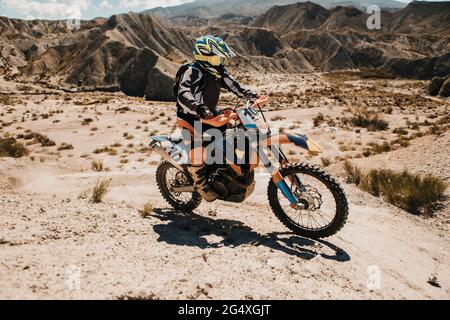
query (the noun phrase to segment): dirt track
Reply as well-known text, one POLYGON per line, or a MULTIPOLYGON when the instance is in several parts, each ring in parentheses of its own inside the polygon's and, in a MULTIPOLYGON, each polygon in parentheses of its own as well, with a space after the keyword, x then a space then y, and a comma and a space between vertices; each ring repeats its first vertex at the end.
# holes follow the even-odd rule
MULTIPOLYGON (((347 186, 351 205, 349 222, 340 234, 325 241, 313 241, 290 234, 275 218, 264 201, 267 176, 258 175, 259 187, 255 195, 244 205, 217 204, 213 205, 202 205, 196 213, 178 213, 171 210, 163 202, 155 187, 153 169, 126 174, 110 172, 114 185, 104 204, 92 205, 76 198, 77 190, 69 186, 96 182, 93 176, 66 173, 52 176, 27 177, 29 183, 23 184, 19 181, 4 183, 0 200, 1 208, 0 298, 117 298, 123 296, 167 299, 188 298, 273 299, 372 298, 418 299, 449 298, 450 278, 449 269, 448 237, 402 212, 347 186), (367 283, 375 267, 379 267, 381 274, 381 289, 368 290, 367 283), (137 211, 148 199, 158 208, 152 217, 142 218, 137 211), (432 287, 427 281, 434 272, 442 288, 432 287), (77 277, 78 271, 80 275, 80 290, 69 290, 78 287, 77 277), (51 192, 38 192, 45 184, 51 192)), ((8 163, 2 162, 2 173, 8 163)), ((52 172, 48 167, 41 170, 52 172)))
MULTIPOLYGON (((448 215, 440 213, 437 218, 427 219, 410 215, 348 185, 343 185, 349 197, 350 214, 348 223, 338 235, 323 241, 314 241, 293 235, 278 222, 267 205, 266 190, 269 177, 259 173, 256 193, 243 206, 222 203, 204 204, 194 213, 178 213, 170 210, 156 189, 154 174, 158 158, 143 149, 150 135, 168 133, 174 120, 172 105, 148 102, 118 95, 108 96, 98 93, 64 96, 56 93, 28 96, 11 94, 13 101, 1 119, 11 123, 0 129, 2 135, 17 135, 29 130, 47 135, 57 143, 53 148, 23 140, 31 154, 21 159, 0 158, 0 298, 106 298, 135 297, 169 299, 187 298, 192 299, 332 299, 360 298, 381 299, 450 299, 450 247, 448 215), (112 177, 112 188, 102 204, 94 205, 78 197, 84 190, 91 187, 100 177, 112 177), (158 210, 151 217, 143 218, 138 211, 148 201, 158 210), (92 160, 101 160, 108 170, 100 173, 91 170, 92 160), (95 153, 95 149, 114 145, 113 153, 95 153), (63 142, 74 146, 72 150, 56 150, 63 142), (434 274, 441 288, 426 283, 434 274)), ((327 125, 313 126, 313 119, 320 112, 335 119, 347 111, 319 93, 310 108, 293 108, 286 120, 286 110, 272 111, 268 117, 277 123, 312 136, 327 150, 324 156, 334 161, 336 157, 355 156, 368 142, 394 138, 392 132, 367 132, 327 125), (356 149, 346 150, 340 147, 349 143, 356 149), (327 99, 328 107, 322 107, 322 99, 327 99)), ((390 166, 394 161, 398 170, 404 167, 421 172, 437 174, 447 180, 448 152, 432 152, 448 146, 448 134, 437 140, 426 136, 412 141, 411 147, 368 158, 354 159, 356 163, 369 167, 390 166)), ((395 107, 394 114, 384 115, 394 128, 405 125, 405 110, 395 107)), ((425 104, 422 109, 411 108, 408 117, 413 121, 423 121, 429 112, 425 104)), ((442 102, 433 112, 444 114, 449 105, 442 102)), ((334 175, 339 172, 338 163, 329 167, 334 175)), ((295 160, 305 161, 303 155, 294 154, 295 160)), ((314 82, 305 77, 302 87, 314 82)), ((418 84, 412 83, 414 90, 421 90, 418 84)), ((320 159, 309 159, 308 162, 320 163, 320 159)))

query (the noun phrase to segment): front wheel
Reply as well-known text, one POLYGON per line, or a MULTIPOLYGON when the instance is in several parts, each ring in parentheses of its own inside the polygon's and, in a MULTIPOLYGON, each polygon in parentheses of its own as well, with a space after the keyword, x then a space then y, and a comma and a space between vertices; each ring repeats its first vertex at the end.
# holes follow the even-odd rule
POLYGON ((186 173, 181 171, 175 167, 169 162, 163 162, 158 168, 156 172, 156 178, 158 187, 165 200, 176 210, 185 211, 190 212, 198 208, 202 201, 202 197, 197 192, 187 193, 182 193, 172 192, 171 188, 189 185, 192 184, 191 178, 186 173))
POLYGON ((275 184, 271 181, 268 188, 268 196, 271 207, 277 218, 288 228, 298 235, 314 239, 332 236, 341 230, 347 221, 349 209, 347 199, 343 190, 339 183, 327 173, 321 169, 307 164, 290 164, 281 168, 280 172, 286 182, 297 199, 299 203, 297 207, 293 207, 275 184))

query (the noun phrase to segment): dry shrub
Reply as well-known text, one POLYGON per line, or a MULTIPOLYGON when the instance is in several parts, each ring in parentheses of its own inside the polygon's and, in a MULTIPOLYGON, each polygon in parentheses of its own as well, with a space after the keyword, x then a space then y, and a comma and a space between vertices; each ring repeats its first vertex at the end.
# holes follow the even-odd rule
POLYGON ((325 119, 324 115, 320 113, 313 119, 314 127, 318 127, 325 119))
POLYGON ((65 143, 62 143, 58 148, 57 150, 59 151, 68 150, 72 150, 74 149, 73 145, 65 143))
POLYGON ((122 301, 144 301, 159 300, 158 296, 156 294, 152 293, 141 292, 135 293, 129 292, 129 293, 116 297, 117 300, 122 301))
POLYGON ((118 152, 114 149, 109 147, 101 147, 103 148, 99 148, 95 149, 93 153, 96 154, 107 153, 111 155, 116 155, 117 153, 118 152))
POLYGON ((51 147, 56 145, 56 143, 52 140, 46 136, 42 134, 34 132, 26 132, 28 133, 18 135, 17 138, 22 138, 26 140, 33 140, 31 144, 38 143, 39 143, 44 147, 51 147))
POLYGON ((91 164, 91 166, 92 170, 98 172, 102 172, 104 169, 104 165, 102 161, 100 160, 93 160, 91 164))
POLYGON ((94 186, 91 192, 91 197, 90 201, 93 203, 101 203, 103 198, 108 192, 110 190, 110 186, 112 179, 101 179, 103 180, 98 180, 96 184, 94 186))
POLYGON ((354 183, 363 190, 368 192, 374 196, 381 197, 386 201, 410 213, 418 215, 422 214, 431 216, 439 207, 441 203, 445 198, 445 192, 448 186, 446 182, 439 178, 431 175, 425 176, 410 173, 406 170, 402 172, 395 172, 391 170, 372 170, 366 174, 362 173, 361 170, 353 166, 348 162, 344 165, 348 176, 347 181, 354 183))
POLYGON ((351 120, 352 124, 357 127, 366 128, 370 131, 383 131, 389 129, 389 124, 385 121, 379 118, 379 117, 376 113, 370 112, 367 108, 358 109, 354 112, 354 116, 351 120))
POLYGON ((139 210, 140 215, 144 218, 146 218, 150 216, 155 212, 155 209, 153 205, 154 204, 148 203, 146 204, 145 204, 143 208, 139 210))
POLYGON ((13 103, 13 102, 9 95, 1 94, 0 95, 0 105, 5 105, 3 106, 10 105, 13 103))
POLYGON ((322 157, 321 160, 323 167, 328 167, 332 163, 330 159, 328 158, 322 157))
POLYGON ((29 153, 22 143, 18 142, 17 142, 15 138, 10 137, 8 138, 0 138, 0 157, 10 157, 19 158, 24 156, 28 154, 29 153))
POLYGON ((94 121, 92 118, 87 118, 83 119, 81 126, 82 125, 84 126, 88 125, 94 121))
POLYGON ((388 152, 392 150, 391 144, 385 141, 381 144, 375 143, 373 142, 368 144, 369 147, 364 150, 363 154, 366 158, 367 157, 377 154, 388 152))
POLYGON ((395 76, 387 72, 385 69, 381 68, 368 68, 362 67, 364 68, 360 68, 360 73, 361 78, 372 79, 395 79, 395 76))

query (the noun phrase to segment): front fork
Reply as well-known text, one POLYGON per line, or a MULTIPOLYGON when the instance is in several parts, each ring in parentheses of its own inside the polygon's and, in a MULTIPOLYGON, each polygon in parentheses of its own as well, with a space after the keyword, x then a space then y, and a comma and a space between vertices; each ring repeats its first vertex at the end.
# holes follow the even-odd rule
MULTIPOLYGON (((267 155, 261 148, 259 154, 261 161, 264 165, 271 175, 273 181, 280 190, 284 196, 288 199, 292 206, 297 206, 299 202, 286 182, 280 172, 272 163, 267 155)), ((283 152, 278 146, 272 146, 271 150, 274 154, 274 156, 278 158, 281 165, 284 165, 288 163, 288 159, 283 152)), ((298 187, 303 191, 304 187, 297 175, 295 175, 291 178, 291 183, 295 184, 298 187)))

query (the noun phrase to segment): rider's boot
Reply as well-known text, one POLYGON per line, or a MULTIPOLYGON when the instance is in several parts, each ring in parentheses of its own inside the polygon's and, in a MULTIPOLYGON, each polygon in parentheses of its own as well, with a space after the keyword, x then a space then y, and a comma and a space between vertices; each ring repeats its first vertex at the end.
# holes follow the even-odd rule
POLYGON ((194 166, 190 166, 188 167, 188 171, 192 177, 198 193, 208 202, 212 202, 216 200, 217 198, 217 194, 207 185, 206 176, 205 177, 206 171, 206 166, 204 165, 199 167, 194 166))

